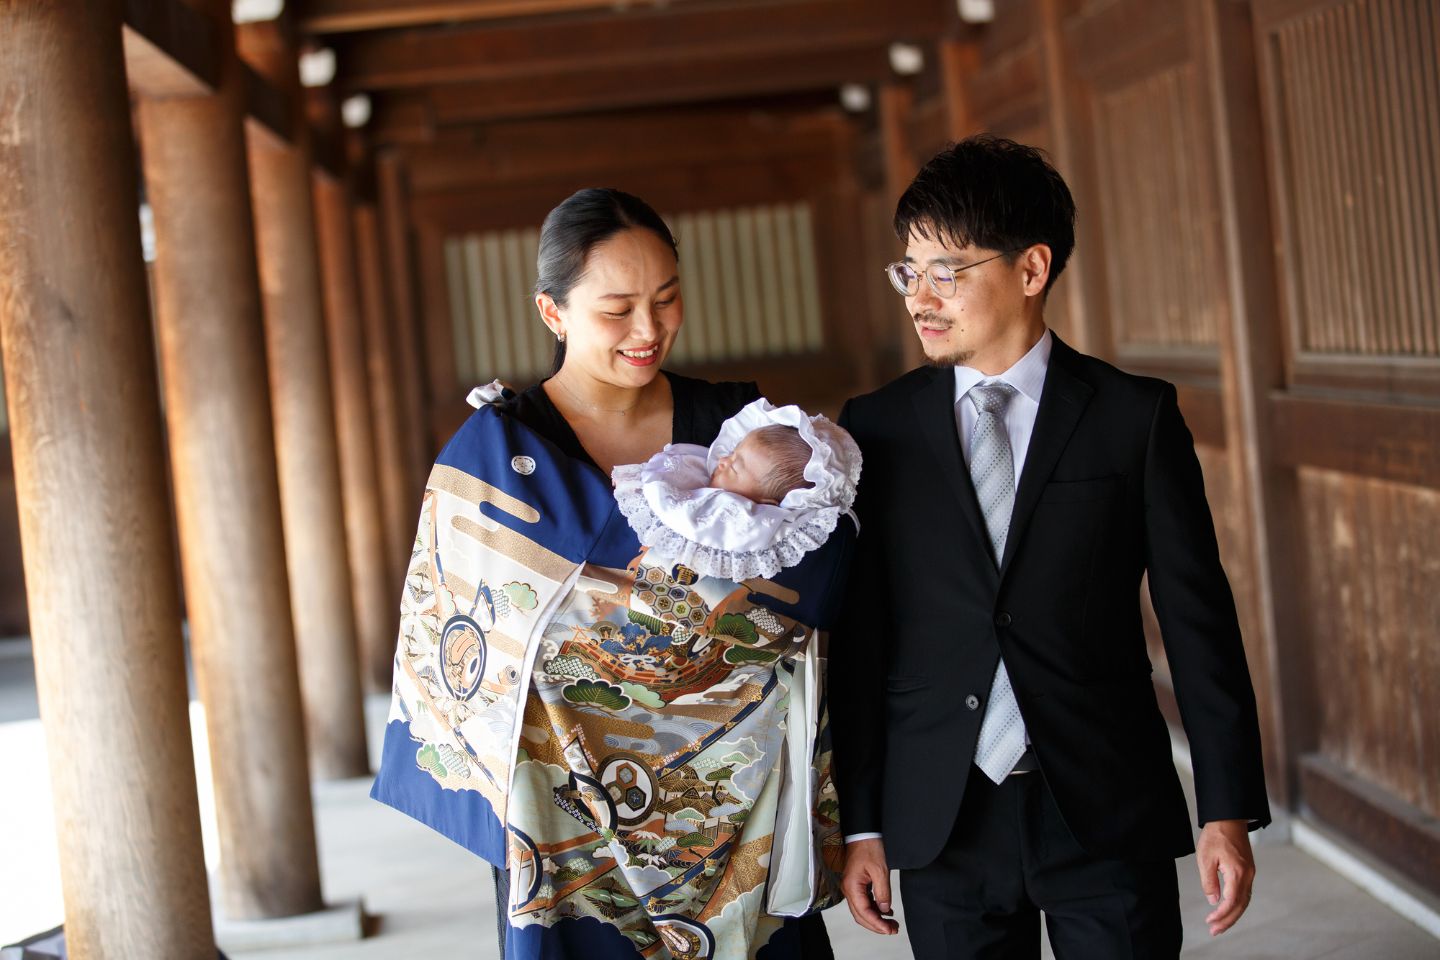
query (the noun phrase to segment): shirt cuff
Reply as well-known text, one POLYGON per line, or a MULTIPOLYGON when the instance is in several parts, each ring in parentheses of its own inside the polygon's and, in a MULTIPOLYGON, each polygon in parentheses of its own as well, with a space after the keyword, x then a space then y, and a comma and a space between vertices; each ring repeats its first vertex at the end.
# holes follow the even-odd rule
POLYGON ((844 836, 844 840, 846 844, 862 840, 871 839, 881 839, 883 834, 876 832, 870 833, 862 833, 844 836))

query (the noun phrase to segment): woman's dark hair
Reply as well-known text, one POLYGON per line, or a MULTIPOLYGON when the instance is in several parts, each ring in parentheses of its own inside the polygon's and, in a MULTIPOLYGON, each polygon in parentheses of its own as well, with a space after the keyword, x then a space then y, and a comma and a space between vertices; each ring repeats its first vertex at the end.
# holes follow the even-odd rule
MULTIPOLYGON (((1076 212, 1072 194, 1062 178, 1039 149, 992 135, 978 135, 950 145, 925 164, 899 200, 893 226, 901 242, 907 242, 912 234, 960 247, 971 245, 984 249, 1017 252, 1035 244, 1046 244, 1052 252, 1046 295, 1063 270, 1073 250, 1076 212)), ((1014 252, 1006 260, 1014 263, 1014 252)))
MULTIPOLYGON (((668 244, 679 261, 678 246, 667 224, 652 207, 637 197, 612 188, 587 188, 576 192, 553 209, 546 217, 541 228, 538 247, 536 293, 548 294, 558 306, 564 306, 572 289, 583 277, 587 258, 593 248, 621 231, 632 228, 647 228, 668 244)), ((559 341, 555 351, 554 370, 559 371, 565 356, 565 344, 559 341)))

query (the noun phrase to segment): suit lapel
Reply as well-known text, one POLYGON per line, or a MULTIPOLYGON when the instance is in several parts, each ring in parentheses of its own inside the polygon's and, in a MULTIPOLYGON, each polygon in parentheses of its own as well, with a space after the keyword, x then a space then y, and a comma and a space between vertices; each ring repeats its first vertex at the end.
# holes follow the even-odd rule
POLYGON ((1019 481, 1000 572, 1002 578, 1022 540, 1040 494, 1052 473, 1093 392, 1093 388, 1075 376, 1071 369, 1075 352, 1055 336, 1050 359, 1022 475, 1019 481))
POLYGON ((939 464, 941 477, 954 495, 975 536, 975 544, 981 548, 983 560, 979 567, 995 572, 995 565, 989 559, 989 551, 983 547, 989 542, 984 521, 964 459, 955 415, 954 398, 955 382, 953 374, 948 368, 938 368, 930 382, 918 390, 912 397, 917 412, 917 422, 939 464))

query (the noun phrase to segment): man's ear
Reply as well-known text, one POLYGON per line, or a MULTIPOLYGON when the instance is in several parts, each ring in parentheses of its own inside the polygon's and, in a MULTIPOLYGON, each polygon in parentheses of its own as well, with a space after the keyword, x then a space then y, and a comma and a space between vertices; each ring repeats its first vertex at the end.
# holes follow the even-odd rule
POLYGON ((1049 277, 1052 253, 1048 244, 1035 244, 1023 251, 1020 256, 1024 282, 1024 292, 1026 296, 1039 296, 1044 294, 1049 277))

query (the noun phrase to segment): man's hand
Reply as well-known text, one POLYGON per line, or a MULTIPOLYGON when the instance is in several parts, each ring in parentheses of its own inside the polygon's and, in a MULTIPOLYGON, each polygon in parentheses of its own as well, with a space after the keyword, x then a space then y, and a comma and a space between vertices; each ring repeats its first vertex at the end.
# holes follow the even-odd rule
POLYGON ((842 882, 842 889, 853 917, 860 925, 878 934, 893 935, 899 932, 899 922, 889 918, 892 913, 889 871, 881 838, 855 840, 846 845, 846 864, 842 882))
MULTIPOLYGON (((1220 820, 1206 823, 1202 828, 1197 847, 1197 860, 1202 886, 1208 901, 1215 908, 1206 918, 1211 936, 1217 936, 1230 928, 1246 910, 1250 902, 1255 871, 1254 861, 1248 834, 1248 823, 1244 820, 1220 820)), ((846 881, 848 886, 849 872, 847 868, 846 881)))

